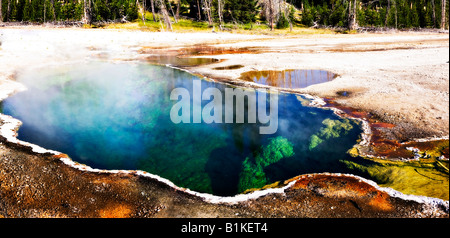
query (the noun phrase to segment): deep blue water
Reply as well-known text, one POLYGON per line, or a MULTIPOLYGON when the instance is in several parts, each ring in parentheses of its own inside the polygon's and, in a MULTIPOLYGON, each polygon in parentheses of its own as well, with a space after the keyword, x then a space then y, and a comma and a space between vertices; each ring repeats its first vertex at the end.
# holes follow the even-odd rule
MULTIPOLYGON (((260 133, 261 123, 187 123, 174 124, 170 118, 170 110, 178 101, 169 100, 172 89, 183 88, 193 94, 193 82, 200 78, 183 71, 161 66, 132 63, 111 63, 94 62, 87 64, 22 72, 17 79, 30 89, 17 94, 3 101, 3 112, 22 121, 23 125, 19 131, 19 139, 68 154, 73 160, 96 168, 107 169, 143 170, 167 178, 179 186, 217 195, 234 195, 254 186, 291 178, 300 174, 324 172, 349 172, 339 160, 350 159, 346 152, 356 144, 361 132, 360 126, 356 122, 341 119, 328 110, 303 106, 304 97, 292 94, 278 94, 278 129, 275 134, 265 135, 260 133), (245 178, 252 177, 249 183, 245 178)), ((201 80, 201 89, 216 88, 225 95, 226 85, 201 80)), ((223 105, 223 112, 233 109, 234 105, 223 105)), ((211 101, 202 100, 202 108, 211 101)), ((266 94, 267 101, 273 96, 266 94)), ((257 95, 264 92, 252 91, 257 95)), ((195 110, 191 110, 191 117, 195 110)))

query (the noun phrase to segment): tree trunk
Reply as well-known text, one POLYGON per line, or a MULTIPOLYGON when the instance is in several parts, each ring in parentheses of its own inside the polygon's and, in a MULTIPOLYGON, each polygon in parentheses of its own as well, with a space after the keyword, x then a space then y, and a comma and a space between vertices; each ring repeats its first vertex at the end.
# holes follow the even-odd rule
POLYGON ((399 28, 398 27, 398 11, 397 0, 394 1, 395 5, 395 29, 399 28))
POLYGON ((446 0, 442 0, 442 5, 441 3, 442 8, 441 13, 442 11, 441 18, 441 30, 445 30, 446 24, 446 0))
POLYGON ((170 9, 175 21, 175 23, 178 23, 178 20, 176 15, 174 11, 173 10, 172 4, 171 4, 169 0, 168 4, 169 2, 170 9))
POLYGON ((357 0, 354 0, 353 9, 353 26, 355 30, 357 27, 357 0))
POLYGON ((202 0, 204 9, 206 11, 206 15, 208 20, 209 25, 211 26, 213 25, 211 9, 211 0, 202 0))
POLYGON ((269 9, 268 7, 269 13, 269 22, 271 30, 272 31, 274 31, 274 15, 273 0, 268 0, 268 3, 269 7, 268 5, 269 9))
POLYGON ((45 24, 46 20, 46 0, 44 0, 43 9, 43 21, 45 24))
POLYGON ((0 0, 0 22, 3 22, 2 9, 2 0, 0 0))
POLYGON ((292 11, 291 7, 287 7, 287 3, 286 0, 284 0, 285 4, 284 3, 285 9, 284 7, 285 16, 289 23, 290 31, 291 33, 293 30, 293 24, 290 17, 291 15, 291 9, 292 11))
POLYGON ((56 15, 55 10, 54 0, 51 0, 51 4, 53 12, 52 15, 53 13, 53 20, 55 23, 56 19, 56 15))
POLYGON ((223 30, 223 4, 222 6, 223 0, 218 0, 218 10, 219 24, 219 28, 222 32, 223 30))
POLYGON ((352 0, 349 0, 349 27, 348 25, 349 30, 355 30, 357 26, 356 21, 356 5, 357 1, 355 0, 353 0, 353 4, 352 5, 352 0))
POLYGON ((84 0, 84 14, 83 23, 86 24, 91 24, 91 15, 90 4, 90 0, 84 0))
POLYGON ((387 6, 386 13, 385 26, 387 27, 388 24, 389 14, 391 2, 391 0, 387 0, 387 6))
POLYGON ((168 30, 171 31, 173 31, 172 24, 170 20, 170 18, 167 9, 165 5, 165 0, 159 0, 161 12, 163 16, 164 21, 168 30))
POLYGON ((7 9, 6 17, 6 21, 9 22, 10 20, 10 6, 11 0, 8 0, 7 9))
POLYGON ((176 14, 176 18, 179 19, 181 4, 181 0, 178 0, 177 5, 176 14))
POLYGON ((155 12, 154 4, 154 0, 151 0, 151 8, 154 22, 157 22, 155 12))
POLYGON ((145 7, 146 3, 146 0, 142 0, 142 21, 145 26, 146 22, 146 17, 145 19, 146 11, 145 7))
POLYGON ((436 17, 435 0, 431 0, 432 8, 432 14, 433 28, 436 28, 436 17))
POLYGON ((201 9, 199 0, 197 0, 198 15, 198 21, 201 21, 201 9))

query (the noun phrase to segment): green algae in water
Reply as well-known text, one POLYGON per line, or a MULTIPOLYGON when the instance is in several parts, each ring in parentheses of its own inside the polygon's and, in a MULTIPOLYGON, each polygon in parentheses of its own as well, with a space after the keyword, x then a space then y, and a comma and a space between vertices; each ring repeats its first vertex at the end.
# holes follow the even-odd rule
POLYGON ((414 152, 418 158, 411 161, 395 161, 373 158, 361 158, 357 146, 349 150, 349 154, 355 158, 360 158, 362 159, 354 161, 343 160, 342 163, 359 175, 370 179, 376 182, 381 186, 385 187, 389 187, 406 194, 426 196, 449 200, 449 161, 441 157, 448 157, 448 148, 449 144, 448 140, 437 140, 439 141, 417 142, 410 142, 403 146, 413 148, 417 147, 418 151, 414 152))
MULTIPOLYGON (((352 173, 351 169, 338 161, 343 159, 352 160, 346 153, 356 143, 362 131, 356 122, 338 118, 332 111, 303 106, 295 94, 278 94, 278 131, 272 135, 261 135, 259 130, 262 125, 249 123, 211 124, 174 124, 170 119, 170 110, 176 102, 170 100, 171 91, 176 88, 184 88, 193 93, 193 81, 200 78, 183 71, 161 66, 143 64, 90 62, 92 63, 67 67, 48 68, 44 70, 21 72, 17 80, 30 88, 3 101, 3 112, 21 120, 23 124, 19 131, 19 139, 67 154, 75 161, 100 169, 143 170, 167 178, 179 186, 202 192, 220 195, 234 195, 252 187, 259 187, 306 173, 335 172, 340 173, 352 173), (321 132, 326 119, 354 126, 339 137, 319 135, 324 141, 310 150, 311 137, 321 132), (254 175, 258 181, 248 181, 254 175)), ((202 90, 212 87, 219 89, 224 96, 226 85, 201 80, 202 90)), ((264 93, 268 101, 271 96, 261 91, 249 90, 256 94, 264 93)), ((201 107, 205 106, 210 101, 201 101, 201 107)), ((224 104, 223 111, 228 110, 224 104)))
POLYGON ((354 128, 352 124, 349 119, 337 120, 325 119, 322 123, 324 126, 318 133, 311 136, 311 141, 309 147, 310 150, 312 150, 325 141, 330 139, 331 138, 338 138, 345 135, 354 128))
POLYGON ((268 145, 262 149, 262 151, 257 154, 256 157, 255 162, 263 167, 266 167, 279 161, 284 158, 293 156, 294 152, 293 151, 293 145, 286 138, 280 137, 275 137, 277 138, 270 139, 270 141, 268 145))
POLYGON ((293 146, 287 139, 280 136, 281 137, 272 138, 267 146, 263 147, 257 151, 254 159, 247 157, 244 161, 242 165, 242 171, 240 177, 238 188, 239 192, 243 192, 249 189, 256 188, 260 188, 268 184, 269 180, 266 175, 263 169, 270 165, 276 163, 285 158, 288 158, 294 155, 293 146))
MULTIPOLYGON (((438 161, 425 161, 423 160, 407 162, 398 162, 381 160, 373 159, 375 160, 353 161, 343 161, 341 162, 356 173, 377 182, 380 186, 389 187, 406 194, 419 195, 440 198, 440 199, 449 200, 449 176, 448 172, 441 171, 437 164, 438 161)), ((439 163, 446 163, 448 167, 448 161, 439 163)))

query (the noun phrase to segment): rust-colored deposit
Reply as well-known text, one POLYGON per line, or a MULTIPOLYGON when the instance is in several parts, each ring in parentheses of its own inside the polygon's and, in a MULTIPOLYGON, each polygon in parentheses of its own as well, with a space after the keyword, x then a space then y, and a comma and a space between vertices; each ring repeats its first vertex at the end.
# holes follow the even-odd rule
POLYGON ((283 193, 273 193, 259 198, 231 204, 216 204, 208 202, 201 198, 175 189, 154 179, 140 176, 135 173, 105 173, 82 171, 65 164, 57 156, 33 153, 29 148, 10 143, 0 137, 0 217, 103 217, 107 218, 128 217, 144 217, 153 218, 176 217, 320 217, 448 217, 448 208, 431 206, 390 196, 367 183, 351 176, 325 175, 306 175, 295 178, 295 185, 285 189, 283 193))
POLYGON ((341 105, 331 98, 325 98, 326 105, 324 107, 339 109, 342 113, 341 116, 361 119, 367 121, 369 124, 371 136, 370 145, 362 151, 364 155, 368 155, 390 159, 413 159, 418 155, 410 148, 415 148, 422 152, 424 156, 449 159, 449 140, 447 139, 424 141, 419 142, 413 141, 409 141, 403 142, 395 136, 394 130, 396 125, 379 120, 376 116, 368 112, 341 105))
POLYGON ((258 49, 243 48, 235 47, 220 47, 205 45, 200 44, 189 47, 175 47, 171 48, 151 47, 142 47, 139 51, 140 54, 143 55, 145 61, 152 63, 163 65, 169 64, 174 66, 184 68, 198 66, 221 62, 218 60, 211 57, 218 55, 231 54, 244 54, 257 53, 258 49), (207 58, 197 56, 211 56, 207 58))
POLYGON ((142 47, 139 51, 140 54, 165 55, 190 56, 203 56, 207 55, 209 56, 231 54, 253 54, 262 52, 262 48, 254 47, 255 48, 249 47, 223 47, 204 44, 200 44, 187 47, 174 47, 170 48, 164 47, 142 47))
POLYGON ((371 185, 355 177, 347 176, 341 176, 337 178, 331 175, 323 175, 322 174, 313 176, 305 175, 298 177, 292 189, 306 189, 318 191, 320 193, 325 196, 338 198, 351 198, 361 200, 365 200, 365 205, 370 206, 370 209, 386 212, 392 211, 394 209, 392 204, 390 201, 390 196, 385 192, 380 191, 371 185))
POLYGON ((215 55, 236 54, 252 54, 259 53, 263 50, 262 49, 257 47, 223 47, 199 44, 192 47, 188 47, 180 49, 178 52, 182 55, 191 55, 195 56, 208 55, 215 55))

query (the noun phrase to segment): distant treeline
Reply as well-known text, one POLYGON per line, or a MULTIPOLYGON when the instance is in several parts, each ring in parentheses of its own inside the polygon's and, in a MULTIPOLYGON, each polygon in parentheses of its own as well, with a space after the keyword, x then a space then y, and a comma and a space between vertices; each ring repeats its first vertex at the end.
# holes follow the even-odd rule
POLYGON ((157 16, 153 19, 168 19, 169 14, 173 20, 182 17, 219 24, 229 23, 242 24, 254 23, 267 24, 271 27, 284 28, 297 24, 308 26, 323 26, 356 28, 356 26, 369 27, 414 28, 448 28, 448 5, 445 0, 0 0, 0 22, 44 22, 81 21, 88 23, 111 21, 133 21, 138 19, 143 8, 157 16))
MULTIPOLYGON (((359 26, 370 27, 410 28, 441 28, 442 20, 445 24, 445 27, 448 27, 448 4, 443 0, 358 0, 356 3, 356 21, 359 26), (444 8, 444 18, 441 16, 444 8)), ((315 24, 327 26, 348 26, 349 15, 348 0, 294 0, 296 6, 304 10, 302 15, 301 22, 309 27, 315 24)))
MULTIPOLYGON (((0 9, 1 9, 0 17, 5 21, 15 21, 19 22, 23 21, 30 22, 42 22, 65 21, 80 21, 83 19, 84 15, 85 0, 0 0, 1 5, 0 9)), ((91 4, 90 13, 93 21, 102 21, 119 20, 126 16, 128 20, 134 20, 138 18, 138 8, 136 0, 87 0, 91 4)))

